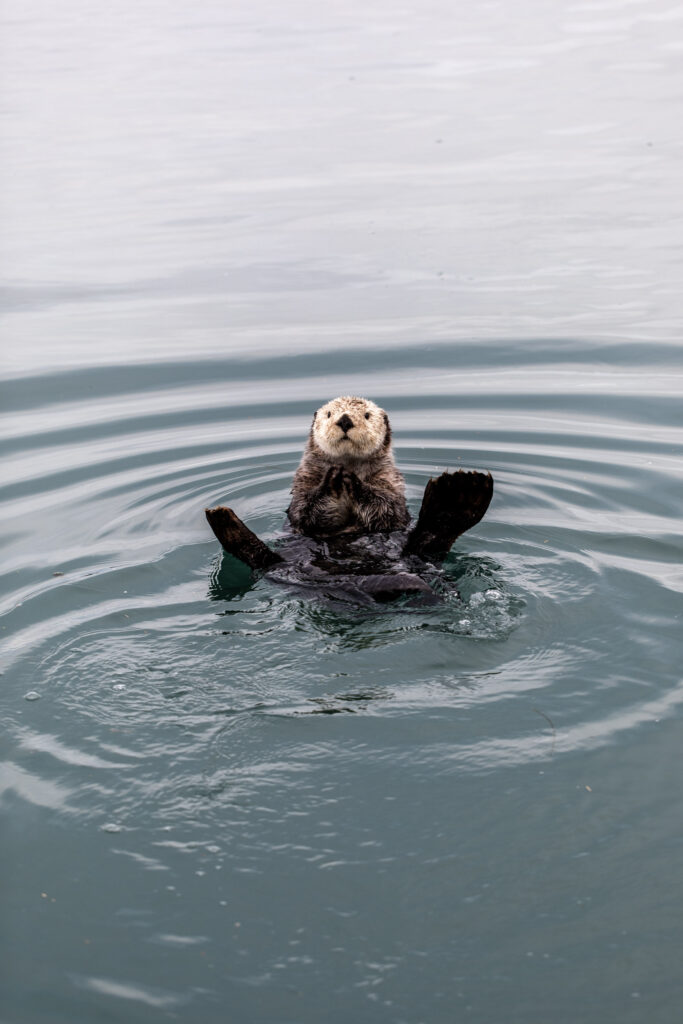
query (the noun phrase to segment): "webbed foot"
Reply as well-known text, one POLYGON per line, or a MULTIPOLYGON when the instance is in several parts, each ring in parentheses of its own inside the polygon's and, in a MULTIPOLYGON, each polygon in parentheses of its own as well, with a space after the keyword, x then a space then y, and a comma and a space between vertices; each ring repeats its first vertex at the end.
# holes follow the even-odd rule
POLYGON ((430 479, 426 486, 417 523, 410 533, 402 554, 412 554, 436 560, 445 556, 457 537, 478 523, 483 517, 490 503, 493 493, 493 479, 490 473, 460 470, 455 472, 445 472, 438 477, 430 479))
POLYGON ((265 569, 284 560, 273 551, 255 534, 248 528, 230 508, 219 506, 205 509, 206 517, 216 537, 227 552, 240 560, 253 569, 265 569))

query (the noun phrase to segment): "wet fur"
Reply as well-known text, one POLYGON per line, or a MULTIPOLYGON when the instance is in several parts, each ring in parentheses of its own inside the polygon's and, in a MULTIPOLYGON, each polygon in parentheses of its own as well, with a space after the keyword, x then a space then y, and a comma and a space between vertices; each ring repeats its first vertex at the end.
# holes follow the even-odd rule
POLYGON ((391 446, 391 429, 387 414, 373 403, 357 397, 340 397, 322 407, 315 413, 301 463, 295 474, 288 516, 294 531, 313 537, 330 537, 345 533, 389 532, 406 527, 409 521, 403 477, 396 467, 391 446), (353 424, 343 429, 339 424, 353 424))

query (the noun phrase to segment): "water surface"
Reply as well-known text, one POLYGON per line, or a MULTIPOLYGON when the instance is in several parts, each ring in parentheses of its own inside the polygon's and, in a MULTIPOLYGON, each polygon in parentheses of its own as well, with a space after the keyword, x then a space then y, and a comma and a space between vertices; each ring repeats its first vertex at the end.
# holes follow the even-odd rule
POLYGON ((672 1024, 680 1019, 682 652, 680 182, 681 10, 663 1, 453 6, 437 0, 419 11, 378 1, 368 5, 122 3, 109 8, 8 0, 3 11, 3 145, 2 616, 3 1015, 10 1022, 229 1020, 254 1024, 514 1022, 672 1024), (258 534, 276 541, 313 409, 337 393, 363 393, 388 409, 413 512, 430 474, 459 467, 491 470, 497 488, 485 520, 457 542, 443 570, 452 592, 443 608, 342 608, 258 578, 220 551, 203 518, 204 506, 229 502, 258 534))

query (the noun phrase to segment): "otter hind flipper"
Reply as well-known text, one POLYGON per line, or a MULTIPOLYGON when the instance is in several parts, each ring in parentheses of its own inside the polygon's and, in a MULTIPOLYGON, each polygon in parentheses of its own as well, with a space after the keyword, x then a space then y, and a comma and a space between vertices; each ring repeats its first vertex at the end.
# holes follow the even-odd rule
POLYGON ((242 561, 252 569, 265 569, 283 561, 280 555, 273 551, 248 528, 230 508, 220 506, 205 509, 206 517, 216 537, 227 552, 242 561))
POLYGON ((402 553, 435 559, 445 556, 457 537, 478 523, 483 517, 490 503, 493 492, 493 480, 490 473, 458 470, 457 472, 445 472, 436 478, 431 478, 426 486, 417 523, 409 535, 402 553))

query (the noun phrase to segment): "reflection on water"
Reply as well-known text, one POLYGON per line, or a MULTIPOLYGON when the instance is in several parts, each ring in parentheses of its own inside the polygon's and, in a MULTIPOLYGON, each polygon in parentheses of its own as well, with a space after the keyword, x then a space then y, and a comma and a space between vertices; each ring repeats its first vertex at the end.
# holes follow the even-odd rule
POLYGON ((679 142, 672 131, 680 93, 679 13, 663 2, 462 7, 310 6, 128 3, 93 14, 80 0, 26 7, 10 0, 3 8, 3 315, 0 641, 5 748, 0 765, 6 887, 0 936, 7 1018, 37 1021, 195 1019, 316 1023, 523 1020, 675 1024, 678 1018, 679 783, 682 583, 679 142), (490 511, 430 577, 442 600, 437 606, 371 605, 274 573, 255 577, 216 546, 202 510, 226 502, 263 538, 280 543, 290 486, 314 408, 338 393, 364 393, 388 409, 413 513, 429 477, 446 469, 490 469, 497 485, 490 511))

